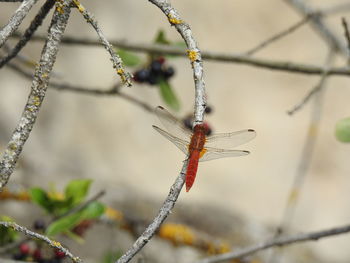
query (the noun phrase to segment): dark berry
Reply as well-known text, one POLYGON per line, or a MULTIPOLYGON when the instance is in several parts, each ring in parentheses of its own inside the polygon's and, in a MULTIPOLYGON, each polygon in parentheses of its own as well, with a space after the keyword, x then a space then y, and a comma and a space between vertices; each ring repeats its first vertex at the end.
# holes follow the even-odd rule
POLYGON ((148 80, 150 73, 151 72, 147 69, 142 69, 134 73, 134 80, 137 82, 141 82, 139 83, 146 82, 148 80))
POLYGON ((160 64, 164 64, 165 60, 165 58, 161 56, 162 57, 157 58, 157 60, 160 64))
POLYGON ((159 81, 159 79, 157 75, 153 73, 149 74, 147 81, 150 85, 154 85, 158 83, 159 81))
POLYGON ((212 107, 208 106, 205 108, 205 113, 208 114, 212 113, 212 109, 213 111, 212 107))
POLYGON ((183 122, 184 126, 190 130, 192 130, 192 128, 193 122, 192 117, 188 117, 184 119, 183 122))
POLYGON ((66 256, 64 252, 58 249, 55 249, 55 258, 57 259, 61 259, 65 257, 66 256))
POLYGON ((20 245, 19 248, 21 254, 26 255, 30 253, 30 248, 28 244, 24 243, 20 245))
POLYGON ((11 257, 15 260, 22 260, 26 258, 26 255, 21 253, 17 253, 15 254, 11 257))
POLYGON ((38 248, 34 250, 33 255, 33 259, 37 261, 43 260, 42 259, 42 254, 40 249, 38 248))
POLYGON ((167 67, 163 72, 163 76, 167 79, 171 77, 175 74, 175 71, 173 67, 167 67))
POLYGON ((33 226, 35 230, 45 230, 46 226, 45 222, 43 220, 39 219, 37 221, 36 219, 33 226))
POLYGON ((150 68, 151 72, 156 74, 156 75, 161 73, 162 71, 162 63, 161 63, 157 60, 155 60, 151 62, 150 68))

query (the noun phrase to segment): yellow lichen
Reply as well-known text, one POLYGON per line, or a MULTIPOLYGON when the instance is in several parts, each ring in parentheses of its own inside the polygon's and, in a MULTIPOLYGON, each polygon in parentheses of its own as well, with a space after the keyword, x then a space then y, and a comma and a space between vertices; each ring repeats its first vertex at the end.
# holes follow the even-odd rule
POLYGON ((195 237, 194 233, 191 230, 191 229, 184 225, 180 224, 179 224, 167 223, 169 224, 165 224, 160 228, 159 232, 159 236, 166 239, 170 240, 175 243, 179 243, 191 245, 194 243, 195 237))
POLYGON ((192 62, 196 61, 197 57, 197 52, 193 50, 187 50, 187 53, 190 60, 192 62))
POLYGON ((63 4, 62 0, 56 0, 56 11, 60 13, 61 14, 63 14, 64 13, 63 8, 63 4))
POLYGON ((109 207, 107 207, 105 211, 105 215, 109 218, 113 220, 120 221, 122 221, 123 217, 123 216, 122 212, 119 211, 109 207))
POLYGON ((169 13, 168 18, 169 22, 174 25, 178 24, 182 24, 183 22, 183 20, 178 19, 174 17, 170 14, 169 13))
POLYGON ((33 105, 38 106, 40 105, 40 98, 38 96, 34 96, 33 99, 33 105))
POLYGON ((52 241, 52 245, 56 247, 61 247, 61 243, 57 241, 52 241))
POLYGON ((86 10, 85 9, 80 3, 78 0, 73 0, 74 3, 78 9, 80 13, 82 13, 86 10))

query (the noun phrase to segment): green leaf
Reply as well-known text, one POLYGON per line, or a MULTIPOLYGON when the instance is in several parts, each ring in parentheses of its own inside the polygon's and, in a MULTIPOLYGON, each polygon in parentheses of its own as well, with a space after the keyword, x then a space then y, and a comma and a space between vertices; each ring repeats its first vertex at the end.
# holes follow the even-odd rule
POLYGON ((37 187, 36 187, 29 189, 29 193, 33 202, 37 204, 49 213, 53 211, 53 208, 52 203, 46 191, 41 188, 37 187))
POLYGON ((73 180, 66 186, 65 193, 66 200, 69 200, 69 203, 71 207, 72 207, 78 204, 85 199, 86 196, 89 190, 92 180, 86 179, 76 179, 78 180, 73 180))
POLYGON ((140 57, 131 52, 121 49, 120 48, 117 52, 118 54, 121 58, 126 66, 133 67, 138 65, 142 62, 141 61, 140 57))
POLYGON ((165 32, 163 30, 159 30, 156 37, 154 41, 154 43, 159 44, 169 45, 172 42, 170 41, 166 38, 165 32))
POLYGON ((339 120, 336 124, 335 131, 336 138, 341 142, 344 142, 349 143, 350 141, 350 117, 348 118, 343 119, 339 120))
POLYGON ((60 233, 65 232, 70 230, 80 223, 82 220, 89 219, 93 219, 99 217, 103 214, 105 210, 105 206, 98 202, 93 202, 81 211, 75 213, 64 217, 57 220, 48 226, 46 233, 49 236, 54 236, 60 233))
POLYGON ((103 205, 99 202, 93 202, 87 206, 83 211, 82 209, 83 214, 84 215, 82 215, 84 219, 92 219, 97 218, 104 214, 105 210, 105 206, 103 205))
POLYGON ((167 81, 163 80, 162 79, 159 83, 159 85, 161 96, 165 103, 173 109, 177 111, 180 107, 180 104, 178 99, 176 95, 173 91, 170 85, 167 81))
POLYGON ((50 236, 54 236, 62 232, 67 231, 71 229, 77 225, 82 219, 82 212, 78 212, 67 216, 57 220, 48 226, 46 230, 46 235, 50 236))

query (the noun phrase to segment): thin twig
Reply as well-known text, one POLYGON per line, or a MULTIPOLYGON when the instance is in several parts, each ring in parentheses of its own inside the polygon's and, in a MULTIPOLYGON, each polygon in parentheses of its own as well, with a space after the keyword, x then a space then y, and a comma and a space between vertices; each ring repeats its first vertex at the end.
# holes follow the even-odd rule
POLYGON ((113 68, 116 69, 117 74, 119 75, 121 79, 127 86, 131 86, 132 84, 132 80, 131 82, 132 75, 128 72, 125 71, 122 60, 116 52, 114 51, 112 46, 107 39, 103 33, 97 22, 93 16, 93 15, 88 12, 81 4, 78 0, 73 0, 73 2, 77 7, 80 13, 82 14, 88 24, 89 23, 94 28, 98 36, 100 41, 105 48, 109 53, 111 57, 111 60, 113 64, 113 68))
POLYGON ((306 16, 296 23, 284 30, 278 33, 267 39, 261 43, 252 48, 246 52, 244 53, 249 56, 254 54, 263 48, 272 43, 280 39, 289 34, 290 34, 308 22, 312 15, 308 15, 310 16, 306 16))
POLYGON ((59 7, 56 8, 49 30, 48 39, 44 46, 39 64, 34 75, 30 93, 24 110, 21 117, 0 161, 0 192, 7 183, 14 170, 17 161, 25 143, 28 138, 33 127, 45 96, 50 76, 59 48, 60 40, 66 27, 70 12, 70 8, 71 0, 66 1, 61 3, 59 7))
POLYGON ((348 52, 348 56, 347 61, 348 59, 348 65, 350 65, 350 35, 348 25, 346 20, 343 16, 342 19, 342 23, 344 30, 344 34, 347 44, 348 52))
POLYGON ((63 247, 60 243, 60 242, 49 239, 48 237, 35 232, 31 231, 28 229, 13 222, 6 222, 0 221, 0 225, 14 230, 18 232, 22 232, 23 233, 27 236, 43 241, 49 245, 50 247, 55 248, 61 251, 67 256, 74 262, 82 262, 82 260, 78 257, 74 256, 69 250, 63 247))
MULTIPOLYGON (((329 45, 330 47, 338 52, 342 53, 343 55, 347 55, 348 53, 347 49, 343 44, 341 40, 334 34, 330 28, 326 25, 321 16, 312 16, 310 20, 310 23, 314 28, 329 45)), ((306 4, 305 1, 301 0, 284 0, 291 5, 299 12, 304 16, 308 16, 308 15, 316 13, 316 10, 315 10, 306 4)))
MULTIPOLYGON (((242 64, 273 70, 285 71, 289 73, 305 74, 318 75, 322 75, 325 70, 325 68, 315 65, 295 63, 288 61, 276 61, 267 59, 253 58, 243 54, 227 53, 212 51, 202 51, 202 59, 212 61, 226 62, 242 64)), ((180 56, 189 56, 185 53, 183 48, 167 45, 139 43, 134 43, 120 40, 115 40, 110 42, 114 46, 136 52, 144 52, 160 54, 166 54, 180 56)), ((90 39, 83 39, 72 37, 64 37, 61 44, 74 45, 99 46, 100 44, 98 41, 90 39)), ((330 68, 328 71, 328 75, 339 75, 350 76, 350 69, 346 67, 339 67, 337 68, 330 68)), ((42 41, 46 38, 42 36, 33 36, 31 41, 42 41)))
MULTIPOLYGON (((329 58, 327 58, 327 63, 325 67, 325 69, 322 75, 318 84, 310 90, 304 98, 290 110, 286 112, 290 115, 292 115, 298 111, 304 106, 306 105, 306 104, 312 97, 314 95, 317 93, 323 88, 325 81, 329 75, 328 72, 329 67, 330 69, 330 64, 329 60, 332 60, 329 58)), ((333 57, 333 55, 331 53, 329 56, 333 57)), ((332 53, 334 52, 329 52, 332 53)))
POLYGON ((47 0, 41 8, 38 13, 33 20, 30 25, 27 29, 14 48, 8 52, 9 54, 5 57, 1 59, 0 60, 0 68, 2 67, 9 61, 17 55, 28 42, 33 34, 42 23, 46 16, 49 12, 53 6, 55 2, 54 0, 47 0))
POLYGON ((294 235, 283 237, 278 238, 258 244, 254 245, 241 249, 237 249, 233 252, 231 252, 214 256, 203 259, 194 263, 213 263, 240 258, 242 258, 257 252, 263 250, 273 247, 277 247, 289 245, 294 243, 298 243, 308 241, 316 241, 322 238, 343 234, 350 232, 350 225, 345 225, 347 226, 337 227, 320 231, 294 235))
POLYGON ((1 29, 0 34, 0 49, 9 37, 19 26, 30 10, 37 1, 38 0, 24 0, 22 3, 10 19, 7 25, 6 25, 1 29))

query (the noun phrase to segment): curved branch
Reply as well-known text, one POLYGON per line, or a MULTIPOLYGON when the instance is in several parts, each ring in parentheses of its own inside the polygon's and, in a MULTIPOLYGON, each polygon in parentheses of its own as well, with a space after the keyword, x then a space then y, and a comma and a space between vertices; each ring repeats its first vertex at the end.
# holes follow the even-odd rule
POLYGON ((43 49, 40 61, 35 73, 27 103, 21 117, 0 161, 0 192, 7 183, 14 170, 17 161, 25 143, 28 138, 33 127, 45 96, 51 72, 59 49, 59 44, 67 24, 70 13, 70 7, 71 1, 69 0, 62 3, 55 11, 49 30, 48 39, 43 49))
POLYGON ((2 28, 0 32, 0 47, 4 46, 3 45, 9 37, 19 26, 30 10, 37 1, 38 0, 24 0, 20 6, 15 12, 13 16, 10 19, 7 25, 2 28))

